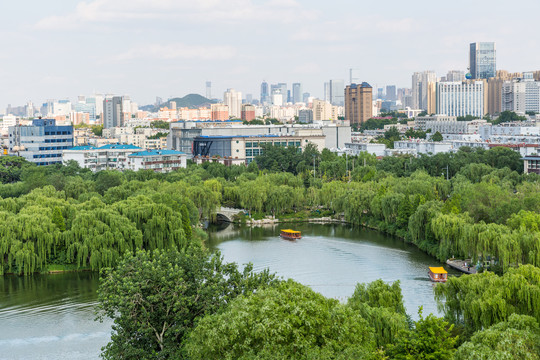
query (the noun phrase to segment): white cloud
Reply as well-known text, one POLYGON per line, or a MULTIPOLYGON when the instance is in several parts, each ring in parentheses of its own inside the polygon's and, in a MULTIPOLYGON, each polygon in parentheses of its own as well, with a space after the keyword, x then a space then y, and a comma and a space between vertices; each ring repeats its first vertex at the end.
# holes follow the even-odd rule
POLYGON ((138 46, 115 56, 110 60, 120 62, 138 59, 168 60, 175 59, 217 60, 224 60, 233 58, 237 52, 235 48, 230 46, 223 46, 191 45, 180 43, 172 44, 151 44, 138 46))
POLYGON ((296 0, 273 0, 258 4, 251 0, 135 0, 95 0, 88 2, 79 2, 73 12, 65 15, 52 16, 44 18, 37 22, 35 26, 39 29, 72 29, 93 24, 116 23, 130 21, 159 20, 171 20, 192 23, 199 23, 203 22, 210 23, 263 22, 270 22, 289 23, 294 21, 311 20, 317 18, 319 12, 303 8, 296 0))

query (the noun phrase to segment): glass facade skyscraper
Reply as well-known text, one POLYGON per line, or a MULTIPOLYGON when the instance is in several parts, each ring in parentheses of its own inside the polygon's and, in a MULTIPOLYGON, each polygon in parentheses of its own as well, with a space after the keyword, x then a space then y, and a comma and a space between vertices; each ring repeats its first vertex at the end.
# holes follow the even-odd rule
POLYGON ((470 72, 472 76, 472 79, 488 79, 496 76, 496 48, 494 42, 479 42, 470 44, 470 72))

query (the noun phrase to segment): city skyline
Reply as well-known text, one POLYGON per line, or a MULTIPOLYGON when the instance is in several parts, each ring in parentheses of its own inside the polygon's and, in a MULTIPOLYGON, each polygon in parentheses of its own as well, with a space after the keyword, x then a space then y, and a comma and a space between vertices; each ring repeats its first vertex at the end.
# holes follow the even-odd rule
POLYGON ((540 48, 535 29, 534 15, 540 8, 540 4, 534 1, 518 0, 514 5, 521 10, 518 18, 508 19, 501 3, 495 1, 453 2, 451 7, 420 0, 406 3, 391 1, 383 14, 375 4, 356 4, 339 0, 334 2, 281 0, 267 1, 236 0, 191 2, 162 0, 152 1, 103 0, 79 1, 53 0, 45 3, 35 1, 31 4, 3 3, 0 8, 6 14, 10 14, 0 26, 3 64, 0 76, 3 86, 0 92, 0 106, 25 104, 29 99, 38 105, 48 99, 75 98, 78 94, 109 93, 121 95, 128 94, 141 105, 154 103, 157 95, 165 99, 191 93, 206 94, 206 81, 212 81, 212 96, 217 97, 230 87, 257 98, 263 79, 270 83, 298 83, 315 97, 322 98, 324 82, 330 79, 343 79, 348 83, 349 69, 353 68, 360 79, 369 83, 375 88, 393 85, 410 88, 411 73, 433 70, 440 76, 451 70, 467 71, 469 59, 469 44, 475 42, 495 42, 497 46, 497 68, 512 72, 537 70, 540 48), (519 29, 512 25, 511 21, 520 21, 519 29), (475 16, 481 10, 482 18, 475 16))

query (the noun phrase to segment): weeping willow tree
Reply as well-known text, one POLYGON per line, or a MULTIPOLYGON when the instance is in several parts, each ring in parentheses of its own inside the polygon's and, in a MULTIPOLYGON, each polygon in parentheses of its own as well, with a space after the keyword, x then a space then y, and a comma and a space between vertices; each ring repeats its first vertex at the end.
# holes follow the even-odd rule
POLYGON ((469 276, 455 277, 450 277, 446 283, 435 287, 435 295, 440 309, 444 311, 447 318, 455 323, 463 324, 466 328, 472 332, 486 328, 494 324, 507 320, 511 314, 517 314, 530 315, 540 322, 540 269, 531 265, 525 265, 518 268, 510 268, 502 277, 490 272, 486 272, 469 276))
POLYGON ((185 234, 183 229, 182 214, 180 211, 174 211, 166 205, 154 203, 150 198, 141 195, 139 196, 130 198, 127 200, 119 202, 114 205, 118 212, 129 219, 142 232, 143 238, 143 247, 148 250, 161 249, 180 249, 185 247, 187 243, 185 234))
POLYGON ((41 207, 40 211, 31 215, 23 213, 15 215, 4 211, 0 212, 0 259, 3 260, 0 269, 1 275, 5 272, 21 274, 23 273, 28 274, 42 269, 47 263, 47 259, 51 254, 55 244, 60 234, 59 229, 51 222, 51 212, 41 207))
POLYGON ((62 239, 66 249, 68 262, 76 262, 78 267, 90 266, 91 270, 97 270, 103 267, 109 267, 114 265, 125 252, 133 252, 138 249, 142 249, 143 245, 143 237, 141 232, 129 219, 110 208, 81 211, 73 221, 72 228, 62 234, 62 239))

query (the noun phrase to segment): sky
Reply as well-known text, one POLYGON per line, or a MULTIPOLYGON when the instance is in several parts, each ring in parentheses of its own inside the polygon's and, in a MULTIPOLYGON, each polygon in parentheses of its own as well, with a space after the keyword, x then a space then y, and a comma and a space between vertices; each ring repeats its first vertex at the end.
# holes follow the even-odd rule
POLYGON ((193 93, 205 94, 205 81, 212 81, 212 97, 222 98, 224 90, 231 88, 259 97, 261 81, 289 83, 302 82, 304 91, 318 97, 323 97, 323 83, 331 78, 348 80, 350 68, 358 69, 361 79, 376 88, 394 84, 400 87, 411 87, 411 76, 414 71, 435 70, 440 77, 450 70, 467 70, 469 42, 495 41, 497 49, 497 68, 513 72, 540 70, 540 26, 536 18, 540 12, 539 0, 441 0, 391 0, 381 1, 347 0, 68 0, 3 0, 0 5, 3 18, 0 24, 0 107, 24 105, 29 100, 38 105, 48 99, 77 99, 78 95, 90 95, 96 92, 131 96, 132 100, 142 105, 154 103, 157 96, 167 99, 193 93))

